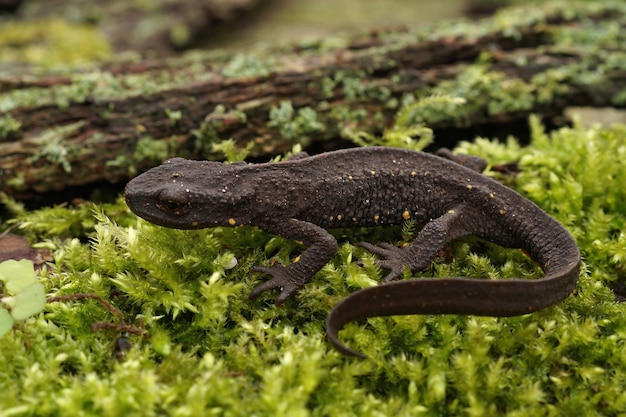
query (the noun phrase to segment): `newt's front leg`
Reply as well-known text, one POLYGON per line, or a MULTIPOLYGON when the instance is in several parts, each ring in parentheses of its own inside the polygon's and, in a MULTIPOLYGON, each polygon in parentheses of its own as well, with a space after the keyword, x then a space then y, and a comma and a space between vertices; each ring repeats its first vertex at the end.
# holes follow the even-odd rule
POLYGON ((288 239, 300 241, 308 248, 300 256, 297 261, 287 266, 255 266, 251 270, 268 274, 272 276, 270 280, 257 286, 249 295, 249 299, 254 299, 263 292, 277 288, 281 291, 275 301, 279 305, 310 281, 315 273, 319 270, 330 260, 337 250, 337 240, 324 229, 311 223, 293 219, 289 219, 282 222, 268 225, 258 225, 261 229, 288 239))

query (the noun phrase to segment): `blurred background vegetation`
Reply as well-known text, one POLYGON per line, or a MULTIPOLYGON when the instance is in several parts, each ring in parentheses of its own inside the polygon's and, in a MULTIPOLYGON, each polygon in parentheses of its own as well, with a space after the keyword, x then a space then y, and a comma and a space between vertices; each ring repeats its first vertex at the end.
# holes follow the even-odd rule
POLYGON ((11 71, 24 64, 35 64, 46 67, 103 60, 115 53, 130 51, 161 56, 192 48, 244 48, 257 43, 282 43, 322 37, 334 33, 348 31, 364 31, 402 26, 427 25, 441 20, 465 16, 470 19, 490 14, 498 8, 515 2, 515 0, 447 0, 436 2, 425 0, 183 0, 176 1, 158 0, 101 0, 96 2, 81 0, 0 0, 0 72, 11 71))

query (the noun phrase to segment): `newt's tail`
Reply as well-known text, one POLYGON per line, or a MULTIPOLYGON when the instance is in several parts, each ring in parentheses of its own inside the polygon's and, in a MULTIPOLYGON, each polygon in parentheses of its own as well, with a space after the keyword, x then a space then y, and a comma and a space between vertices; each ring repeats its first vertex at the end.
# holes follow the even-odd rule
POLYGON ((580 271, 580 252, 574 240, 563 228, 565 234, 560 236, 560 242, 549 251, 539 254, 536 247, 529 251, 539 262, 545 273, 543 278, 535 280, 519 279, 485 280, 465 278, 419 279, 394 282, 360 290, 350 295, 333 308, 327 318, 326 325, 327 339, 342 353, 354 356, 365 357, 364 355, 343 345, 338 338, 338 333, 346 323, 365 318, 384 316, 419 314, 464 314, 503 317, 532 313, 561 301, 571 294, 577 283, 580 271))

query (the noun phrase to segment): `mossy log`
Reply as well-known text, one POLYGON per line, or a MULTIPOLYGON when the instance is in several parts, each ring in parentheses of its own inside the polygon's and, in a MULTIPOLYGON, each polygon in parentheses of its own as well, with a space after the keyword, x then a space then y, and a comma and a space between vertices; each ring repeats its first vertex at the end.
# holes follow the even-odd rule
POLYGON ((296 141, 307 145, 359 131, 380 133, 401 113, 407 123, 424 124, 432 128, 467 127, 484 124, 520 122, 531 114, 558 115, 568 106, 625 107, 626 96, 626 5, 612 2, 578 3, 568 2, 536 9, 506 9, 492 18, 478 22, 450 22, 428 30, 424 28, 382 31, 238 53, 218 52, 191 52, 174 59, 106 63, 96 68, 75 69, 46 75, 17 74, 0 77, 0 190, 18 197, 104 180, 118 183, 174 154, 194 158, 215 158, 210 145, 231 137, 241 148, 252 142, 252 157, 288 151, 296 141), (451 98, 448 105, 422 99, 433 95, 451 98))

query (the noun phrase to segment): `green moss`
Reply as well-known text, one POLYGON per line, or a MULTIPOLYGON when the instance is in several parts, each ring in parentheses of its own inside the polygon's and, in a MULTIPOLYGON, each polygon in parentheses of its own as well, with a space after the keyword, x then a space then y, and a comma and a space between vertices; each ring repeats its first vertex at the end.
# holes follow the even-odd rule
POLYGON ((342 136, 348 136, 358 129, 360 122, 364 121, 368 117, 368 113, 364 108, 347 105, 333 105, 328 114, 329 119, 336 124, 339 132, 342 136))
POLYGON ((33 163, 43 159, 54 165, 61 165, 64 171, 69 173, 72 169, 70 160, 74 159, 70 152, 78 152, 79 150, 75 148, 67 147, 64 140, 66 136, 71 135, 80 130, 85 125, 84 120, 79 122, 71 123, 64 126, 51 129, 48 130, 37 139, 40 148, 39 152, 28 158, 28 163, 33 163))
POLYGON ((0 116, 0 138, 11 139, 17 137, 20 131, 21 127, 21 122, 15 119, 9 114, 4 115, 0 116))
POLYGON ((626 106, 626 89, 623 89, 623 90, 614 96, 612 104, 618 107, 622 107, 626 106))
POLYGON ((178 110, 175 110, 165 109, 165 113, 168 119, 169 119, 169 123, 170 127, 174 127, 178 124, 182 117, 182 111, 178 110))
POLYGON ((469 115, 469 106, 467 103, 467 99, 455 93, 451 95, 442 95, 428 96, 417 100, 411 96, 406 96, 403 105, 398 113, 396 124, 402 129, 410 129, 411 126, 431 125, 435 125, 440 122, 452 118, 456 119, 458 124, 467 124, 469 115))
POLYGON ((6 184, 11 187, 13 187, 17 190, 21 190, 23 188, 26 183, 25 174, 21 172, 11 178, 7 179, 6 184))
POLYGON ((227 111, 223 105, 217 105, 214 110, 205 117, 199 129, 191 131, 195 137, 195 147, 198 152, 207 154, 212 151, 214 146, 219 145, 224 139, 219 136, 218 129, 226 125, 246 124, 247 119, 246 113, 239 109, 235 109, 227 111))
POLYGON ((240 53, 233 55, 231 60, 227 63, 222 70, 222 74, 226 77, 255 77, 266 76, 270 74, 272 70, 271 62, 266 59, 251 53, 247 54, 240 53))
POLYGON ((269 117, 268 126, 277 128, 283 137, 289 140, 303 140, 309 135, 318 132, 323 131, 325 126, 318 119, 316 111, 308 107, 304 107, 295 111, 290 101, 282 101, 279 107, 274 107, 270 110, 269 117))
MULTIPOLYGON (((563 302, 535 314, 510 318, 494 318, 455 316, 411 316, 373 319, 348 325, 340 336, 351 346, 367 353, 372 359, 360 360, 339 355, 324 340, 323 321, 329 309, 353 290, 374 285, 382 274, 370 255, 350 243, 359 239, 373 239, 368 231, 337 232, 342 242, 335 257, 298 296, 277 308, 272 293, 250 303, 246 298, 251 288, 266 278, 250 273, 251 265, 275 261, 288 263, 303 249, 297 244, 248 227, 184 231, 161 228, 136 219, 120 201, 111 205, 49 208, 33 212, 18 211, 15 220, 23 233, 53 249, 56 263, 41 280, 49 294, 96 293, 121 310, 127 323, 144 326, 153 337, 147 340, 129 334, 132 348, 121 362, 114 360, 114 345, 118 335, 113 331, 90 332, 93 322, 116 323, 110 312, 91 299, 49 303, 44 314, 26 320, 0 340, 0 381, 2 410, 17 415, 68 415, 87 413, 102 415, 354 415, 400 415, 620 415, 626 407, 626 358, 622 352, 626 339, 626 307, 614 301, 608 286, 623 280, 626 257, 624 237, 626 170, 621 162, 626 151, 626 128, 584 130, 578 126, 548 134, 532 119, 532 144, 524 148, 512 139, 505 144, 482 139, 461 145, 457 151, 482 155, 495 165, 519 159, 522 173, 506 180, 565 224, 579 242, 586 264, 576 293, 563 302)), ((437 261, 423 276, 534 277, 541 273, 523 253, 487 245, 477 252, 475 239, 456 243, 452 262, 437 261)), ((405 240, 413 233, 409 226, 402 235, 405 240)), ((398 125, 396 134, 409 133, 398 125)))
POLYGON ((136 166, 139 164, 145 164, 149 162, 155 165, 159 164, 172 154, 172 145, 164 140, 156 140, 151 137, 143 137, 138 140, 134 151, 130 155, 119 155, 113 160, 107 161, 106 166, 111 169, 123 169, 128 175, 133 176, 137 175, 136 166))
POLYGON ((458 126, 464 126, 468 124, 474 115, 486 112, 490 116, 519 112, 526 112, 534 108, 536 100, 534 92, 537 87, 517 78, 512 78, 502 72, 490 70, 488 64, 478 63, 464 68, 454 80, 444 81, 429 91, 429 95, 416 102, 411 100, 404 102, 409 104, 403 111, 404 117, 411 117, 415 123, 423 123, 430 125, 452 120, 458 126))
MULTIPOLYGON (((327 77, 323 79, 322 85, 322 89, 327 97, 331 97, 335 89, 339 88, 348 101, 357 101, 366 98, 373 98, 383 102, 387 100, 391 97, 391 91, 386 87, 382 87, 373 82, 367 80, 366 72, 363 70, 340 70, 335 71, 332 79, 327 77)), ((380 67, 375 62, 371 62, 372 68, 380 67)), ((369 57, 374 61, 375 57, 369 57)))
MULTIPOLYGON (((421 89, 403 98, 403 103, 411 106, 415 123, 425 123, 432 126, 440 123, 464 126, 471 120, 484 115, 493 118, 524 112, 545 105, 560 105, 573 88, 598 92, 610 97, 617 106, 624 102, 625 92, 613 92, 620 82, 609 79, 625 70, 626 60, 623 49, 625 42, 623 27, 626 8, 624 4, 615 2, 570 2, 566 8, 563 3, 553 2, 539 7, 535 5, 503 9, 492 19, 479 23, 455 21, 434 27, 430 36, 437 38, 440 33, 447 39, 457 36, 460 41, 471 40, 497 32, 508 38, 519 39, 522 35, 521 29, 527 30, 534 25, 534 32, 550 40, 543 48, 549 56, 577 54, 582 57, 552 69, 540 72, 528 80, 513 77, 496 69, 489 52, 483 52, 474 63, 461 67, 454 78, 437 84, 434 88, 421 89), (441 96, 465 101, 461 104, 444 107, 441 100, 431 99, 441 96), (565 20, 580 19, 576 24, 547 25, 548 21, 560 18, 565 20), (605 25, 593 17, 610 14, 616 17, 605 25), (415 105, 416 100, 425 102, 415 105)), ((363 96, 368 85, 358 82, 359 75, 347 77, 343 82, 344 74, 339 73, 334 79, 326 78, 323 83, 324 90, 329 97, 336 88, 342 86, 348 98, 363 96)), ((391 34, 389 48, 399 47, 407 41, 417 42, 429 39, 418 29, 412 32, 391 34)), ((522 67, 528 65, 526 56, 520 54, 516 62, 511 63, 522 67)))
POLYGON ((52 67, 71 64, 84 63, 101 60, 111 55, 111 48, 108 42, 95 28, 80 24, 73 24, 61 19, 42 19, 44 20, 26 22, 22 21, 10 21, 0 26, 0 61, 5 65, 10 63, 19 64, 28 63, 46 67, 52 67))
POLYGON ((214 152, 218 152, 222 153, 225 157, 227 162, 234 162, 243 161, 247 157, 249 152, 252 148, 254 146, 254 142, 248 142, 245 148, 241 149, 238 148, 235 141, 231 139, 213 145, 212 150, 214 152))

